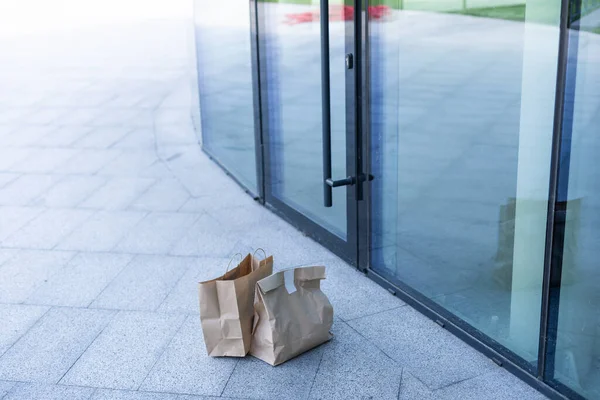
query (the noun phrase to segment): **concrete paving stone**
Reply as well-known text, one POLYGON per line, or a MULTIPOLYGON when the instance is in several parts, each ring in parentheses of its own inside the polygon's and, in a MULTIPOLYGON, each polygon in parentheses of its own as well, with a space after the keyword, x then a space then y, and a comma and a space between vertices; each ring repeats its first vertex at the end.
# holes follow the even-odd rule
POLYGON ((131 132, 132 128, 128 127, 112 126, 114 127, 97 127, 85 136, 73 144, 75 147, 103 149, 109 148, 130 132, 131 132))
POLYGON ((26 120, 28 124, 33 125, 45 125, 50 124, 55 121, 59 119, 69 111, 64 109, 58 108, 41 108, 33 113, 26 116, 26 120))
MULTIPOLYGON (((10 148, 2 146, 0 149, 0 171, 8 171, 15 163, 19 162, 25 158, 31 152, 31 148, 10 148)), ((0 138, 1 139, 5 138, 4 137, 0 138)))
POLYGON ((106 178, 95 176, 80 176, 72 175, 67 176, 41 195, 33 200, 31 204, 35 206, 58 207, 75 207, 83 201, 99 188, 106 183, 106 178))
POLYGON ((192 257, 187 259, 190 265, 185 273, 160 306, 158 310, 162 312, 171 312, 194 314, 199 314, 198 291, 198 282, 214 279, 224 274, 227 268, 230 258, 216 258, 192 257))
POLYGON ((138 117, 141 111, 140 109, 132 108, 127 108, 121 107, 119 108, 111 108, 109 111, 107 108, 106 112, 101 113, 88 123, 89 126, 100 127, 109 127, 109 128, 121 126, 131 126, 131 121, 138 117))
POLYGON ((362 335, 380 348, 409 371, 429 388, 434 390, 444 386, 490 372, 498 368, 493 362, 435 323, 408 306, 405 306, 347 322, 362 335))
POLYGON ((188 394, 210 395, 219 396, 225 387, 232 372, 238 362, 238 358, 214 358, 207 355, 199 318, 195 316, 189 316, 140 387, 140 390, 159 391, 188 394))
POLYGON ((47 209, 27 224, 5 240, 0 241, 0 245, 16 248, 41 249, 52 249, 67 235, 93 215, 93 211, 87 210, 61 209, 47 209))
POLYGON ((51 132, 56 130, 56 127, 42 126, 29 126, 23 125, 8 135, 4 136, 0 141, 3 146, 25 147, 37 144, 40 139, 51 132))
POLYGON ((15 173, 0 173, 0 189, 11 182, 17 179, 20 175, 15 173))
POLYGON ((540 400, 548 399, 547 397, 526 384, 505 370, 499 370, 497 371, 488 373, 450 385, 435 391, 433 398, 443 400, 459 399, 472 400, 486 399, 493 400, 506 400, 517 399, 540 400))
POLYGON ((9 170, 16 172, 41 173, 47 173, 53 171, 58 166, 77 154, 78 150, 76 149, 58 148, 33 148, 25 158, 11 166, 9 170))
POLYGON ((104 290, 132 259, 133 255, 94 253, 79 253, 61 270, 52 276, 45 282, 27 299, 25 303, 62 306, 81 307, 88 307, 99 294, 104 290))
POLYGON ((115 177, 108 180, 107 184, 102 187, 94 193, 79 206, 79 207, 109 210, 122 210, 126 208, 152 185, 154 184, 155 180, 150 178, 119 178, 115 177))
POLYGON ((169 178, 160 180, 143 193, 131 204, 130 208, 138 210, 165 211, 176 211, 183 206, 190 196, 190 195, 180 182, 176 179, 169 178))
POLYGON ((197 219, 193 226, 188 229, 185 234, 173 247, 169 253, 175 255, 190 256, 226 257, 238 252, 237 244, 243 236, 242 234, 229 232, 223 225, 209 215, 204 214, 197 219))
MULTIPOLYGON (((59 120, 55 121, 55 124, 59 126, 84 126, 94 118, 101 110, 93 108, 77 107, 70 107, 70 112, 60 118, 59 120)), ((69 101, 69 103, 64 105, 71 105, 69 101)))
POLYGON ((193 260, 179 257, 153 256, 138 256, 126 266, 92 303, 90 307, 99 308, 106 308, 128 310, 156 310, 165 299, 189 267, 193 260))
POLYGON ((270 365, 254 357, 248 357, 240 359, 223 393, 225 396, 258 399, 300 399, 307 398, 319 366, 326 345, 322 345, 276 367, 270 365))
POLYGON ((402 367, 391 359, 374 345, 366 341, 363 337, 342 321, 336 320, 333 327, 334 338, 324 346, 324 352, 309 397, 315 399, 363 399, 367 398, 380 399, 397 399, 399 391, 402 373, 402 367))
POLYGON ((184 321, 184 316, 134 312, 120 312, 79 359, 60 382, 65 384, 89 386, 116 389, 138 389, 150 370, 184 321))
POLYGON ((54 274, 63 268, 74 255, 70 252, 27 250, 23 250, 13 257, 4 263, 0 269, 0 302, 7 303, 19 303, 24 301, 33 291, 54 274))
POLYGON ((97 173, 102 168, 119 155, 121 154, 121 151, 116 149, 90 149, 84 148, 76 155, 54 169, 56 173, 73 174, 85 174, 89 175, 97 173))
POLYGON ((0 189, 0 205, 9 205, 22 206, 29 205, 35 198, 39 196, 62 179, 63 179, 63 176, 57 175, 49 175, 27 174, 21 176, 12 182, 0 189))
POLYGON ((424 384, 416 378, 409 372, 404 368, 402 375, 402 380, 398 400, 413 400, 417 399, 422 400, 432 400, 436 399, 433 392, 424 384))
POLYGON ((52 147, 69 147, 75 143, 75 142, 91 132, 93 128, 85 126, 64 126, 53 130, 37 140, 34 144, 35 146, 52 147))
POLYGON ((48 311, 48 307, 40 306, 12 305, 8 304, 0 304, 0 321, 2 321, 2 325, 0 329, 0 356, 5 352, 46 312, 48 311))
POLYGON ((0 241, 4 240, 39 215, 43 210, 40 208, 18 207, 0 206, 0 241))
POLYGON ((142 212, 126 211, 102 211, 95 214, 61 242, 57 247, 57 249, 87 251, 110 251, 118 244, 127 233, 131 230, 145 217, 146 213, 142 212))
POLYGON ((122 177, 131 176, 140 176, 155 163, 160 163, 160 161, 153 150, 139 150, 135 151, 130 151, 123 153, 112 161, 97 173, 101 175, 110 175, 122 177))
POLYGON ((0 358, 0 379, 52 383, 57 383, 94 340, 114 316, 114 311, 65 308, 52 308, 17 342, 0 358))
POLYGON ((193 197, 189 198, 183 206, 178 210, 181 212, 186 212, 201 213, 205 212, 207 204, 210 202, 207 197, 201 196, 203 197, 193 197))
POLYGON ((0 266, 1 268, 2 264, 11 258, 18 254, 19 250, 17 249, 0 249, 0 266))
POLYGON ((216 396, 206 396, 186 395, 179 395, 176 400, 235 400, 235 398, 216 396))
POLYGON ((153 149, 155 146, 155 139, 154 134, 152 129, 148 128, 137 128, 131 132, 126 135, 113 145, 114 148, 123 149, 153 149))
POLYGON ((166 254, 173 246, 175 242, 181 238, 185 234, 198 218, 197 214, 169 213, 150 213, 121 240, 114 250, 122 252, 149 254, 166 254))
POLYGON ((86 400, 90 398, 94 390, 93 388, 73 387, 58 385, 49 385, 37 383, 16 383, 8 394, 3 400, 63 400, 67 399, 72 400, 86 400))
POLYGON ((17 382, 4 381, 0 381, 0 399, 4 399, 4 396, 13 388, 16 383, 17 382))
POLYGON ((90 400, 177 400, 178 396, 174 394, 145 392, 125 390, 97 389, 94 393, 90 400))

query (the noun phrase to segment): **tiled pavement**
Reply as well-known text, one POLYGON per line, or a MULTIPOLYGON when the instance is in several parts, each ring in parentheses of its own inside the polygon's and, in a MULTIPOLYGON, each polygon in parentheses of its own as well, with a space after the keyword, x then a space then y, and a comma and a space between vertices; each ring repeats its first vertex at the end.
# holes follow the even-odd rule
POLYGON ((0 399, 126 399, 130 400, 226 398, 413 399, 535 399, 544 397, 408 306, 253 201, 199 150, 190 116, 190 62, 188 21, 171 21, 86 30, 65 42, 62 35, 23 38, 23 46, 3 56, 0 90, 0 399), (222 274, 232 253, 262 247, 275 256, 276 269, 301 264, 324 263, 329 275, 322 287, 335 307, 334 340, 276 368, 255 359, 214 359, 206 356, 198 318, 196 282, 222 274))

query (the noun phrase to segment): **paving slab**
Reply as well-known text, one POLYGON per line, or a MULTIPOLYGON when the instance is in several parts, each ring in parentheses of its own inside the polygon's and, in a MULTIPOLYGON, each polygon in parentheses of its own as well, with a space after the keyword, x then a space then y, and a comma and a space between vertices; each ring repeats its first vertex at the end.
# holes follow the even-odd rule
POLYGON ((114 249, 115 251, 122 252, 142 254, 166 254, 181 237, 185 235, 188 230, 194 223, 199 216, 195 214, 169 213, 150 213, 121 240, 114 249))
POLYGON ((38 400, 42 399, 47 400, 63 400, 67 399, 72 400, 88 400, 95 389, 91 388, 73 387, 59 385, 50 385, 35 383, 16 383, 12 389, 3 400, 38 400))
POLYGON ((90 400, 178 400, 178 396, 175 394, 158 393, 146 392, 123 390, 97 389, 92 396, 90 400))
POLYGON ((53 251, 23 250, 9 260, 4 263, 0 269, 0 303, 19 303, 25 301, 28 296, 38 287, 53 275, 62 269, 74 255, 72 252, 53 251))
POLYGON ((472 378, 500 368, 490 360, 432 321, 420 314, 409 306, 398 308, 349 321, 349 325, 395 360, 428 387, 433 390, 464 380, 472 378))
POLYGON ((82 307, 88 307, 96 298, 114 279, 133 258, 133 255, 102 253, 79 253, 61 270, 49 278, 27 298, 26 303, 61 306, 82 307))
POLYGON ((0 381, 0 399, 4 399, 4 396, 13 388, 16 383, 17 382, 4 381, 0 381))
POLYGON ((176 211, 182 207, 190 197, 190 195, 183 185, 177 179, 170 178, 160 180, 139 196, 130 206, 131 209, 138 210, 165 211, 176 211))
POLYGON ((110 251, 121 242, 122 238, 136 226, 147 214, 143 212, 125 211, 102 211, 95 214, 58 244, 56 248, 66 250, 93 251, 110 251))
POLYGON ((125 210, 130 204, 155 183, 155 180, 150 178, 124 178, 114 177, 109 179, 107 183, 84 201, 79 207, 108 210, 125 210))
POLYGON ((2 321, 2 325, 0 329, 0 356, 6 352, 22 335, 24 335, 33 324, 48 311, 49 307, 43 306, 11 305, 12 304, 0 304, 0 321, 2 321))
POLYGON ((402 376, 402 378, 398 400, 413 400, 417 399, 422 400, 432 400, 436 399, 434 393, 423 383, 416 378, 408 371, 404 369, 402 376))
POLYGON ((324 346, 324 351, 310 394, 311 399, 347 399, 352 398, 397 399, 400 387, 402 372, 402 366, 388 356, 374 345, 366 340, 343 321, 337 320, 333 328, 334 338, 324 346))
POLYGON ((49 311, 16 343, 0 358, 0 379, 52 383, 57 383, 114 316, 114 311, 65 308, 54 308, 49 311))
POLYGON ((32 201, 62 179, 64 176, 56 175, 32 174, 23 174, 18 178, 0 189, 0 205, 26 206, 31 204, 32 201))
POLYGON ((73 157, 55 168, 55 172, 63 174, 90 175, 97 173, 97 172, 111 161, 121 154, 121 150, 111 149, 91 149, 83 148, 73 157))
POLYGON ((173 246, 170 250, 170 254, 185 256, 218 257, 226 257, 236 253, 242 251, 238 245, 243 235, 232 232, 210 215, 201 214, 195 222, 173 246))
POLYGON ((176 257, 139 255, 121 271, 92 303, 89 307, 98 308, 105 308, 125 310, 145 310, 152 311, 157 309, 173 289, 193 262, 191 259, 176 257))
POLYGON ((72 208, 77 206, 94 192, 106 183, 106 179, 102 177, 87 175, 89 176, 69 175, 64 178, 44 193, 32 200, 31 205, 35 206, 54 207, 70 207, 72 208))
POLYGON ((199 316, 189 316, 140 387, 141 390, 189 394, 210 395, 219 396, 223 391, 239 359, 221 357, 217 358, 207 357, 199 316))
POLYGON ((20 207, 12 207, 0 206, 0 241, 2 241, 17 231, 32 220, 44 210, 40 208, 20 207))
POLYGON ((111 323, 77 361, 60 382, 64 384, 119 389, 138 389, 153 366, 184 321, 185 316, 159 314, 139 312, 120 312, 111 323))
POLYGON ((0 243, 4 246, 16 248, 37 249, 53 249, 65 236, 69 234, 86 220, 92 216, 93 212, 88 210, 64 209, 47 209, 23 227, 0 243))

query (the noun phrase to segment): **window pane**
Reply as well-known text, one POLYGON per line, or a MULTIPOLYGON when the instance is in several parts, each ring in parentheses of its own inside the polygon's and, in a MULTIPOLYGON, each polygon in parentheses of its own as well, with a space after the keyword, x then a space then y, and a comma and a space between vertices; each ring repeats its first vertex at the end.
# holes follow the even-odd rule
POLYGON ((537 362, 543 272, 558 49, 560 1, 556 0, 441 0, 435 1, 382 1, 381 8, 389 14, 383 18, 371 20, 371 116, 373 190, 371 243, 373 268, 390 279, 403 282, 531 363, 537 362))
POLYGON ((203 147, 243 184, 257 194, 257 184, 255 152, 254 119, 250 27, 249 0, 229 0, 209 1, 195 0, 195 19, 198 66, 198 77, 203 147))

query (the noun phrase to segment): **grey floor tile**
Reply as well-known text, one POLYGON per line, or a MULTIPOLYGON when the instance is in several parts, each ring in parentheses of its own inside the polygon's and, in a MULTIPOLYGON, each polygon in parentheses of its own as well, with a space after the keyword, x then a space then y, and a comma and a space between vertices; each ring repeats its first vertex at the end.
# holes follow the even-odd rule
POLYGON ((142 194, 131 204, 130 208, 138 210, 159 211, 177 211, 189 199, 190 195, 178 180, 170 178, 172 179, 164 179, 159 181, 142 194))
POLYGON ((44 136, 56 130, 56 127, 44 126, 23 126, 13 132, 2 140, 3 144, 7 146, 24 147, 37 144, 44 136))
POLYGON ((548 398, 517 378, 505 370, 498 371, 489 373, 448 386, 434 392, 434 398, 442 400, 460 399, 471 400, 487 399, 492 400, 506 400, 517 399, 542 400, 548 398))
POLYGON ((91 132, 92 128, 81 126, 63 126, 50 132, 42 137, 34 143, 36 146, 53 147, 69 147, 75 142, 91 132))
POLYGON ((106 149, 118 142, 123 137, 131 131, 131 128, 125 127, 96 127, 96 128, 79 140, 74 143, 74 146, 78 147, 87 148, 106 149))
POLYGON ((155 144, 155 140, 154 135, 152 129, 144 128, 139 128, 129 133, 112 146, 120 149, 149 149, 154 148, 155 144))
POLYGON ((52 383, 57 383, 108 323, 113 316, 114 311, 64 308, 54 308, 49 311, 16 343, 0 358, 0 379, 52 383))
POLYGON ((17 382, 4 381, 0 381, 0 399, 3 399, 6 394, 13 388, 16 383, 17 382))
POLYGON ((147 150, 141 151, 129 151, 122 154, 112 161, 98 172, 101 175, 108 175, 124 177, 139 176, 143 176, 145 172, 155 164, 160 164, 161 162, 158 158, 153 150, 147 150))
POLYGON ((9 148, 3 146, 0 152, 0 171, 6 171, 10 170, 13 165, 19 162, 27 157, 31 150, 30 148, 9 148))
POLYGON ((334 307, 335 315, 345 320, 352 319, 403 306, 405 303, 366 277, 351 266, 339 259, 333 259, 319 264, 326 265, 326 279, 322 281, 322 289, 327 296, 334 307))
POLYGON ((123 210, 127 207, 156 181, 150 178, 110 178, 107 183, 82 203, 79 207, 109 210, 123 210))
POLYGON ((74 255, 70 252, 27 250, 23 250, 9 260, 4 263, 0 269, 0 302, 7 303, 18 303, 22 302, 38 287, 46 280, 63 268, 74 255))
POLYGON ((10 171, 32 173, 48 173, 54 170, 58 166, 77 154, 78 150, 74 149, 58 148, 33 148, 25 158, 11 166, 10 171))
POLYGON ((350 325, 368 339, 379 347, 431 389, 435 389, 489 372, 498 368, 493 362, 433 322, 410 307, 406 306, 350 321, 350 325))
POLYGON ((73 387, 60 385, 50 385, 35 383, 17 383, 3 400, 63 400, 67 399, 72 400, 88 400, 95 389, 92 388, 73 387))
POLYGON ((398 400, 413 400, 417 399, 422 400, 432 400, 436 399, 433 392, 424 384, 414 377, 410 372, 405 369, 402 375, 402 379, 399 396, 398 400))
POLYGON ((21 174, 13 173, 0 173, 0 188, 1 188, 13 181, 17 179, 20 175, 21 174))
POLYGON ((79 253, 65 267, 49 278, 27 299, 25 303, 79 307, 87 307, 104 290, 132 259, 132 255, 97 253, 79 253))
POLYGON ((116 251, 133 253, 152 254, 163 254, 168 253, 176 241, 182 237, 194 223, 198 216, 194 214, 170 213, 151 213, 145 218, 125 236, 115 248, 116 251))
POLYGON ((136 391, 125 390, 103 389, 98 389, 91 398, 91 400, 177 400, 177 395, 173 394, 144 392, 136 391))
POLYGON ((0 209, 0 241, 2 241, 17 231, 32 220, 44 210, 40 208, 20 207, 8 207, 2 206, 0 209))
POLYGON ((31 204, 36 206, 57 207, 75 207, 92 194, 96 190, 106 183, 105 178, 94 176, 77 176, 73 175, 66 177, 51 188, 33 200, 31 204))
POLYGON ((122 153, 120 150, 108 149, 87 149, 83 148, 79 153, 54 169, 56 173, 71 174, 86 174, 91 175, 97 172, 115 158, 122 153))
POLYGON ((120 312, 111 323, 85 352, 60 382, 66 384, 99 387, 117 389, 137 389, 140 385, 166 346, 184 321, 184 317, 170 315, 134 312, 120 312))
POLYGON ((166 312, 174 312, 194 314, 198 314, 199 310, 198 295, 198 282, 214 279, 224 274, 230 259, 228 258, 216 258, 195 257, 187 259, 190 266, 177 284, 171 291, 159 308, 159 311, 166 312))
POLYGON ((0 267, 5 262, 16 255, 20 251, 17 249, 0 249, 0 267))
POLYGON ((324 345, 324 352, 309 398, 346 399, 354 398, 359 399, 369 398, 378 399, 397 399, 402 375, 402 367, 391 359, 375 346, 367 341, 350 327, 338 319, 333 328, 334 337, 331 342, 324 345))
POLYGON ((48 310, 48 307, 40 306, 13 305, 7 304, 0 304, 0 321, 2 321, 2 325, 0 328, 0 356, 5 352, 48 310))
POLYGON ((170 249, 170 253, 175 255, 192 256, 225 257, 237 252, 236 244, 243 238, 243 234, 233 233, 225 228, 227 226, 221 224, 209 215, 204 214, 197 219, 193 226, 187 229, 183 237, 170 249))
POLYGON ((24 206, 29 205, 32 201, 61 180, 64 176, 56 175, 47 175, 25 174, 0 189, 0 205, 7 205, 24 206))
POLYGON ((210 358, 206 353, 200 322, 198 316, 189 316, 168 347, 140 387, 141 390, 160 391, 189 394, 213 395, 219 396, 223 390, 238 360, 234 358, 210 358), (202 375, 202 379, 197 378, 202 375))
POLYGON ((254 357, 248 357, 240 359, 223 393, 225 396, 261 399, 267 398, 280 399, 298 399, 307 398, 325 348, 321 346, 278 366, 274 367, 254 357))
POLYGON ((41 214, 8 238, 0 242, 4 246, 18 248, 41 249, 52 249, 67 235, 80 225, 93 214, 93 211, 85 210, 59 209, 48 209, 41 214))
POLYGON ((96 299, 90 307, 130 310, 154 310, 158 308, 189 267, 193 260, 179 257, 151 256, 137 256, 131 263, 124 268, 96 299))
POLYGON ((110 251, 121 241, 126 234, 130 231, 147 215, 143 212, 123 211, 103 211, 97 213, 85 222, 70 235, 58 244, 57 248, 68 250, 93 251, 110 251))

